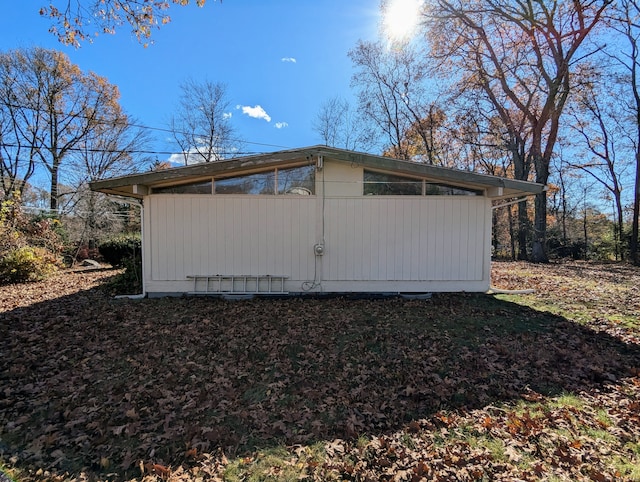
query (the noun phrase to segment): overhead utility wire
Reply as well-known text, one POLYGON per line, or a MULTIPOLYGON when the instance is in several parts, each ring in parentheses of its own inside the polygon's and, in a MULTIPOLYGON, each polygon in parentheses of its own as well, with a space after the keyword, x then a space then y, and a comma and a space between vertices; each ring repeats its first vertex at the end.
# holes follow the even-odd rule
MULTIPOLYGON (((114 153, 143 154, 166 155, 185 155, 183 154, 192 155, 190 154, 197 155, 197 152, 190 153, 190 152, 161 151, 143 150, 109 149, 72 147, 73 148, 67 148, 68 151, 87 152, 100 153, 114 153)), ((0 143, 3 147, 19 147, 38 148, 38 146, 25 144, 23 145, 19 145, 11 143, 0 143)), ((223 152, 218 154, 229 155, 244 155, 259 154, 256 152, 249 152, 236 151, 232 152, 223 152)), ((23 162, 29 162, 25 159, 22 159, 23 162)))
MULTIPOLYGON (((206 137, 206 134, 201 134, 157 127, 148 126, 143 124, 131 123, 127 121, 126 124, 131 127, 169 133, 178 133, 186 135, 192 135, 206 137)), ((280 145, 247 141, 240 139, 228 139, 231 141, 240 143, 244 143, 266 147, 272 147, 286 149, 290 149, 290 146, 284 146, 280 145)), ((47 112, 43 109, 35 107, 9 103, 3 103, 3 105, 14 108, 25 109, 42 112, 47 112)), ((111 124, 115 122, 115 120, 108 120, 94 119, 97 123, 106 124, 111 124)), ((81 113, 77 113, 76 117, 83 117, 89 120, 90 116, 81 113)), ((54 111, 55 114, 62 115, 68 115, 61 111, 54 111)))

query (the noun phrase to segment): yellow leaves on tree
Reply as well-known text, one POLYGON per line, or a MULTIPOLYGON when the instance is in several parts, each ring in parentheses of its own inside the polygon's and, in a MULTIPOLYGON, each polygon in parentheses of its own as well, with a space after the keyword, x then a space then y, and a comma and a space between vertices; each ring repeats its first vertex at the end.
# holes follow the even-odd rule
MULTIPOLYGON (((144 0, 140 1, 130 0, 80 0, 76 2, 57 1, 67 4, 62 9, 55 6, 56 0, 52 0, 48 6, 43 6, 39 11, 41 16, 48 17, 53 21, 49 31, 58 37, 59 41, 64 44, 79 47, 83 41, 91 41, 91 37, 97 36, 99 32, 111 34, 115 33, 116 28, 128 23, 132 28, 132 32, 140 42, 147 46, 145 40, 151 38, 152 29, 171 22, 171 18, 164 13, 171 5, 186 6, 190 4, 191 0, 144 0)), ((202 8, 205 4, 206 0, 195 0, 195 5, 202 8)))

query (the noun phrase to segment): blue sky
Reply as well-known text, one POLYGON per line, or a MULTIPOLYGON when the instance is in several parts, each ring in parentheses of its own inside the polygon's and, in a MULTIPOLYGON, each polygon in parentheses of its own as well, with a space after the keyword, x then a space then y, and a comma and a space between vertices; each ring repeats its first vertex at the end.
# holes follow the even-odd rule
MULTIPOLYGON (((360 40, 376 40, 379 31, 380 15, 378 0, 225 0, 221 3, 208 0, 204 8, 174 6, 168 12, 173 21, 153 33, 154 44, 144 48, 131 33, 128 25, 123 26, 113 35, 100 35, 91 43, 85 43, 79 48, 62 46, 48 30, 50 23, 38 13, 40 7, 49 4, 48 0, 23 0, 9 2, 3 7, 0 19, 0 51, 38 46, 64 51, 82 70, 96 72, 120 88, 122 108, 142 125, 165 128, 177 105, 180 83, 188 78, 226 83, 232 107, 233 125, 246 142, 246 151, 260 152, 307 146, 321 142, 311 126, 322 102, 336 95, 352 100, 353 93, 349 86, 352 73, 352 65, 346 54, 360 40), (255 107, 260 105, 266 114, 261 118, 248 116, 256 113, 255 107), (245 112, 235 106, 250 107, 245 112)), ((164 151, 170 147, 166 140, 170 135, 155 131, 153 150, 164 151)))

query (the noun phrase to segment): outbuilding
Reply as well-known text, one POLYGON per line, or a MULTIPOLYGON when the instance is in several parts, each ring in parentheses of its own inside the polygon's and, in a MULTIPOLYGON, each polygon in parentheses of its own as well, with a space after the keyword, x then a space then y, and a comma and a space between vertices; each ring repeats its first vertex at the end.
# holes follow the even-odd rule
POLYGON ((542 193, 543 185, 327 147, 316 146, 124 176, 93 182, 90 188, 105 193, 139 199, 142 203, 143 287, 148 296, 184 294, 230 294, 333 293, 360 292, 364 293, 483 292, 490 288, 492 201, 542 193))

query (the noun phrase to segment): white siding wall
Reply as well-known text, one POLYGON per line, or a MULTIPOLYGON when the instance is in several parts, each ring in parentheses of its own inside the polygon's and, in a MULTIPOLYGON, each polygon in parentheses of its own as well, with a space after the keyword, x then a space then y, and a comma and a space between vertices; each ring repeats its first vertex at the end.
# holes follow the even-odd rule
POLYGON ((491 201, 482 196, 362 196, 362 167, 328 162, 318 176, 315 196, 163 195, 153 195, 145 197, 144 224, 144 261, 145 289, 149 292, 182 292, 191 291, 193 283, 185 278, 190 275, 282 275, 288 277, 287 291, 302 292, 302 282, 320 280, 322 284, 314 284, 313 291, 484 291, 489 285, 491 201), (325 241, 325 255, 316 259, 313 253, 314 244, 325 241))
POLYGON ((385 280, 389 281, 410 280, 483 280, 485 264, 485 232, 487 209, 487 199, 479 197, 445 196, 416 198, 383 196, 370 196, 357 198, 340 198, 326 199, 325 238, 326 242, 323 263, 323 280, 385 280))
POLYGON ((146 277, 151 281, 185 280, 188 275, 261 275, 268 274, 286 275, 294 279, 314 279, 314 258, 316 198, 249 196, 155 195, 146 199, 145 214, 149 219, 148 227, 150 231, 146 245, 149 251, 146 277))
POLYGON ((327 198, 336 197, 362 197, 363 189, 363 168, 357 165, 345 163, 326 162, 323 170, 319 175, 320 179, 324 178, 324 182, 322 186, 325 190, 325 194, 327 198))

